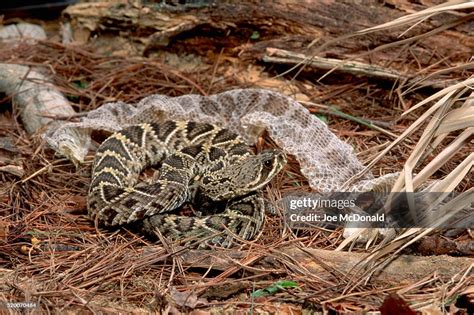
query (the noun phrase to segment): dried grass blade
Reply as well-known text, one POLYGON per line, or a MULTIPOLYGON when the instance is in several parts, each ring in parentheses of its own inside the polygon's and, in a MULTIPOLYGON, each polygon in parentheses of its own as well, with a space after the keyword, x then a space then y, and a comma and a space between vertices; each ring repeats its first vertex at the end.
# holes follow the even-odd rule
POLYGON ((474 128, 469 128, 464 131, 449 145, 440 153, 427 165, 416 175, 413 181, 415 186, 419 186, 424 182, 460 150, 467 141, 472 136, 474 132, 474 128))
POLYGON ((451 132, 453 131, 470 127, 474 127, 474 106, 469 107, 464 107, 450 111, 444 118, 442 122, 436 131, 435 135, 438 135, 451 132))
POLYGON ((369 28, 364 29, 358 32, 359 34, 363 34, 379 30, 391 28, 404 25, 410 23, 414 21, 422 21, 430 17, 447 11, 462 10, 474 8, 474 2, 470 1, 452 1, 454 2, 449 2, 439 5, 411 14, 407 15, 386 23, 369 28))
MULTIPOLYGON (((418 103, 414 106, 408 110, 403 113, 402 116, 406 115, 411 112, 428 103, 440 97, 445 96, 448 94, 461 88, 468 87, 474 84, 474 76, 473 76, 461 82, 456 84, 455 84, 444 89, 438 92, 418 103)), ((473 4, 474 6, 474 1, 473 4)))

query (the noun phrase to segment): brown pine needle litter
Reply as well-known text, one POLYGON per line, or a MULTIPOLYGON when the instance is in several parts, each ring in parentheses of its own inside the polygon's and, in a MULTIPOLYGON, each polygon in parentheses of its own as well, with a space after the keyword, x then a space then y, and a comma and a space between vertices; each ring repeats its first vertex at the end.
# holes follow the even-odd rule
MULTIPOLYGON (((87 216, 86 201, 93 151, 89 152, 85 163, 78 168, 66 159, 58 157, 45 145, 39 134, 29 135, 24 130, 16 108, 9 96, 1 96, 0 139, 12 139, 14 151, 0 145, 0 166, 15 164, 24 173, 20 176, 0 170, 0 310, 3 302, 35 302, 42 312, 88 311, 92 313, 167 312, 188 311, 198 308, 223 312, 265 310, 271 313, 329 309, 344 312, 377 311, 388 293, 397 293, 414 309, 430 308, 446 311, 454 310, 457 297, 474 293, 473 259, 458 249, 455 257, 437 255, 430 257, 419 256, 417 246, 426 236, 439 234, 435 227, 448 217, 439 218, 433 229, 408 229, 386 242, 375 239, 365 247, 352 244, 353 238, 343 239, 342 229, 332 230, 321 228, 304 231, 291 230, 285 224, 281 213, 267 216, 265 227, 257 240, 244 242, 236 248, 200 251, 171 244, 154 243, 130 230, 96 228, 87 216), (270 288, 280 280, 295 281, 297 286, 280 290, 263 297, 251 295, 258 289, 270 288)), ((311 101, 301 102, 313 113, 328 121, 330 129, 354 147, 359 157, 377 176, 391 172, 403 171, 395 189, 413 190, 433 179, 439 179, 438 191, 457 191, 462 193, 446 207, 456 208, 459 202, 472 195, 473 127, 474 78, 467 73, 473 62, 447 57, 443 61, 416 71, 403 90, 385 86, 359 78, 349 83, 319 85, 309 80, 307 74, 295 77, 269 78, 262 72, 260 81, 247 81, 249 85, 297 90, 311 101), (423 78, 441 82, 444 78, 449 84, 443 88, 422 90, 423 78)), ((186 73, 152 58, 107 56, 94 52, 89 46, 65 45, 50 41, 42 41, 35 45, 28 44, 0 50, 0 61, 44 68, 53 74, 54 83, 74 106, 78 117, 55 117, 74 121, 83 113, 115 100, 133 103, 151 94, 179 95, 215 93, 245 85, 240 76, 228 69, 234 66, 243 69, 249 65, 231 63, 223 56, 194 73, 186 73)), ((311 190, 300 172, 298 164, 291 156, 287 168, 264 190, 268 199, 273 202, 290 192, 311 190)), ((448 6, 442 6, 360 32, 356 36, 418 23, 439 11, 472 9, 460 1, 448 6)), ((467 230, 450 238, 456 246, 474 241, 467 230)), ((267 135, 263 135, 255 150, 276 146, 267 135)), ((407 65, 416 62, 403 52, 405 41, 391 47, 400 49, 407 65)), ((107 136, 97 131, 92 137, 99 143, 107 136)), ((425 37, 419 36, 411 44, 425 37)))

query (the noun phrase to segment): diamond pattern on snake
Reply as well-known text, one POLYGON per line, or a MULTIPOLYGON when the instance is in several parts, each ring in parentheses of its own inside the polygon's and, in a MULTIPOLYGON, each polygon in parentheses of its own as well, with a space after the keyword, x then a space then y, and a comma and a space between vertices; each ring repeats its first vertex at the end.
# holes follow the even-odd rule
POLYGON ((88 196, 88 211, 92 219, 101 224, 108 226, 116 226, 139 222, 146 233, 153 234, 158 230, 165 237, 176 240, 194 237, 202 238, 201 246, 214 245, 230 247, 236 237, 246 240, 252 239, 260 230, 264 221, 265 203, 261 190, 283 168, 287 161, 285 153, 278 149, 267 150, 254 154, 241 137, 226 129, 210 124, 187 121, 167 121, 162 123, 148 123, 129 126, 107 138, 97 150, 92 171, 92 179, 88 196), (182 216, 172 212, 187 203, 193 203, 213 214, 198 216, 182 216), (152 183, 139 182, 140 173, 146 168, 153 165, 159 165, 159 174, 152 183))

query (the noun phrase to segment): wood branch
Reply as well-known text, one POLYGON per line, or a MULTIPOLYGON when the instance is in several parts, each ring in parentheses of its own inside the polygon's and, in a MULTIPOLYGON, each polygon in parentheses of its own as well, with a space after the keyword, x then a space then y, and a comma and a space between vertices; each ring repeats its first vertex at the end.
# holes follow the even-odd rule
MULTIPOLYGON (((251 267, 267 270, 276 270, 278 266, 282 267, 288 261, 287 257, 291 257, 311 273, 323 279, 335 281, 334 274, 338 274, 342 277, 350 278, 355 275, 354 268, 358 267, 367 255, 360 253, 346 252, 317 249, 303 249, 295 247, 291 247, 272 251, 268 254, 262 253, 262 257, 254 262, 251 267)), ((450 279, 474 266, 474 258, 461 258, 442 255, 425 257, 406 255, 401 255, 395 259, 384 269, 372 278, 373 282, 389 284, 393 286, 416 282, 435 272, 437 276, 443 279, 450 279)), ((245 260, 246 252, 220 252, 200 250, 193 250, 182 254, 184 263, 193 267, 207 268, 211 267, 217 270, 225 270, 238 266, 235 262, 245 260)))
POLYGON ((314 56, 308 56, 303 54, 275 48, 269 48, 266 49, 266 53, 263 58, 263 61, 268 62, 292 65, 308 65, 323 70, 327 70, 338 71, 351 74, 360 75, 392 81, 403 81, 408 80, 409 77, 395 71, 377 66, 355 61, 334 59, 335 58, 325 58, 314 56))
MULTIPOLYGON (((324 76, 331 72, 337 72, 353 74, 359 76, 363 76, 375 79, 380 79, 394 82, 409 83, 423 80, 423 85, 438 89, 442 89, 452 84, 460 82, 449 81, 445 79, 437 81, 424 80, 419 77, 406 75, 393 70, 370 64, 348 60, 342 60, 331 58, 325 58, 297 53, 281 49, 267 47, 266 53, 263 57, 263 61, 269 63, 275 63, 296 66, 309 66, 317 69, 330 71, 324 76)), ((474 69, 474 64, 467 65, 467 69, 474 69)))

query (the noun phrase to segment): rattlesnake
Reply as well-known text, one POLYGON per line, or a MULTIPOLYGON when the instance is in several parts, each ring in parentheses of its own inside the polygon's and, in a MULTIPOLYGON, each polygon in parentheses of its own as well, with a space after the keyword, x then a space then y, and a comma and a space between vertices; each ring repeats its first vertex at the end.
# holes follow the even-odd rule
POLYGON ((228 130, 212 124, 170 120, 162 123, 144 123, 127 127, 115 133, 103 142, 96 152, 88 198, 89 215, 99 223, 111 226, 140 222, 144 231, 152 233, 157 230, 166 237, 177 239, 195 236, 204 237, 204 244, 214 244, 226 247, 230 246, 235 236, 248 241, 260 230, 264 217, 265 203, 260 190, 282 169, 286 162, 286 155, 280 150, 267 150, 255 155, 241 137, 228 130), (192 217, 168 213, 191 201, 212 214, 192 217), (139 183, 139 175, 147 166, 160 164, 159 176, 151 183, 139 183))

